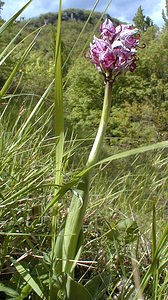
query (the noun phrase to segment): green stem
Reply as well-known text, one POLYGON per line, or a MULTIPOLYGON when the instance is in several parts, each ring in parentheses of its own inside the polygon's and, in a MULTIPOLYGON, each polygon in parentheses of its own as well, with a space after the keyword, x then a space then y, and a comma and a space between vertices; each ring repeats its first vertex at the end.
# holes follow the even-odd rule
MULTIPOLYGON (((83 221, 88 201, 90 180, 90 171, 88 174, 84 176, 78 185, 74 195, 73 195, 69 210, 67 217, 64 231, 64 235, 62 249, 62 271, 72 275, 74 265, 76 265, 71 261, 77 259, 81 249, 82 245, 81 241, 82 239, 82 229, 83 221)), ((105 86, 105 90, 103 106, 101 118, 99 126, 96 137, 91 150, 87 163, 87 167, 91 166, 97 162, 102 147, 106 129, 110 113, 111 104, 112 98, 112 82, 107 81, 105 86)))
POLYGON ((87 163, 87 167, 89 167, 95 164, 97 161, 99 157, 99 155, 102 149, 103 143, 104 138, 108 121, 111 107, 112 95, 112 82, 107 81, 106 85, 105 86, 105 90, 103 106, 100 123, 99 122, 99 126, 95 140, 90 153, 87 163))

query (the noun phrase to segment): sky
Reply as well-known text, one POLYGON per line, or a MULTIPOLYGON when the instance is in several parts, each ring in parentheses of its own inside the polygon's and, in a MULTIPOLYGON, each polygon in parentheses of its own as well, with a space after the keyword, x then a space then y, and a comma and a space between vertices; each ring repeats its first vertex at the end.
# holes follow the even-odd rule
MULTIPOLYGON (((162 27, 163 23, 162 15, 162 11, 165 7, 165 0, 140 0, 142 1, 136 0, 113 0, 109 7, 107 12, 113 17, 125 22, 132 23, 132 20, 139 6, 141 5, 144 15, 148 16, 152 19, 154 23, 160 27, 162 27)), ((58 4, 59 0, 32 0, 32 2, 29 6, 21 15, 27 19, 32 17, 36 17, 42 14, 49 12, 56 12, 58 9, 58 4)), ((28 1, 24 0, 3 0, 5 4, 1 13, 2 18, 6 20, 10 17, 28 1)), ((72 8, 88 9, 92 9, 95 4, 98 0, 62 0, 63 5, 63 9, 72 8)), ((100 0, 96 10, 102 12, 105 8, 109 2, 109 0, 100 0)))

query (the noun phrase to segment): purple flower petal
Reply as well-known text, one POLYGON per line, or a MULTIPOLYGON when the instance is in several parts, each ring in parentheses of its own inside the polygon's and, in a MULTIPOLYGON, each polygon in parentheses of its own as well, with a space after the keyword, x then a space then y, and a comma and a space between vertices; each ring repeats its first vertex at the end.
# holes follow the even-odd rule
POLYGON ((133 71, 136 67, 136 48, 139 43, 139 33, 138 29, 134 28, 130 25, 122 24, 116 27, 113 24, 110 19, 106 19, 102 25, 100 26, 101 38, 94 36, 93 41, 90 45, 90 49, 89 53, 91 62, 95 65, 97 69, 103 73, 110 71, 114 74, 118 74, 124 70, 128 70, 133 71))

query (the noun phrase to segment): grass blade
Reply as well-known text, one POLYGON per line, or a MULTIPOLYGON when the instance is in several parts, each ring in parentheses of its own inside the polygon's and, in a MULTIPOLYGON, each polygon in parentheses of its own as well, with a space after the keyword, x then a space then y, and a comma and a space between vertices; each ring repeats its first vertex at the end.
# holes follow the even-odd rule
POLYGON ((20 30, 14 37, 11 41, 6 47, 0 55, 0 65, 2 65, 9 56, 24 42, 31 36, 35 33, 38 32, 40 32, 40 29, 42 29, 43 25, 41 28, 38 28, 36 29, 25 37, 18 43, 6 54, 6 53, 10 47, 15 41, 17 38, 25 28, 26 28, 30 21, 28 21, 20 30))
POLYGON ((13 22, 14 21, 15 21, 17 17, 21 14, 32 1, 33 0, 31 0, 29 1, 16 13, 7 21, 0 27, 0 34, 4 32, 13 22))
POLYGON ((14 290, 5 286, 1 283, 0 284, 0 292, 3 292, 7 295, 15 299, 16 298, 20 295, 14 290))
POLYGON ((82 34, 84 31, 88 23, 94 12, 96 8, 99 3, 100 0, 97 0, 93 8, 86 21, 82 29, 75 42, 65 61, 63 67, 64 69, 64 67, 68 61, 73 52, 73 50, 74 50, 82 35, 82 34))
POLYGON ((33 117, 37 112, 38 110, 41 106, 45 100, 51 89, 53 85, 53 81, 52 81, 44 93, 41 97, 32 111, 21 129, 19 133, 19 136, 21 136, 24 131, 24 129, 25 131, 29 123, 33 117))
POLYGON ((42 299, 44 299, 44 296, 42 291, 38 285, 27 270, 17 261, 12 258, 12 260, 11 258, 13 264, 17 270, 18 272, 29 285, 36 294, 42 299))
POLYGON ((61 170, 63 155, 64 135, 64 126, 63 105, 63 98, 62 77, 62 68, 61 47, 61 17, 62 11, 61 9, 62 5, 62 1, 60 1, 60 5, 58 17, 58 21, 56 39, 55 63, 55 103, 54 101, 55 107, 55 128, 56 136, 58 136, 58 141, 56 147, 56 166, 55 183, 56 185, 60 184, 61 180, 61 170))
POLYGON ((158 267, 159 269, 158 262, 160 254, 166 243, 168 238, 168 224, 165 228, 161 237, 156 248, 155 255, 154 255, 152 263, 150 267, 146 273, 141 283, 141 288, 143 292, 148 283, 150 279, 154 272, 157 272, 158 267))
MULTIPOLYGON (((168 141, 163 141, 165 142, 161 142, 154 144, 140 147, 125 151, 108 157, 102 160, 101 160, 94 165, 90 167, 83 170, 76 175, 67 183, 60 187, 56 194, 46 208, 40 218, 44 216, 47 211, 62 197, 67 191, 72 189, 79 181, 83 176, 87 174, 90 170, 96 166, 113 161, 135 155, 149 151, 159 149, 168 147, 168 141)), ((32 227, 34 226, 36 222, 35 221, 32 225, 32 227)))
POLYGON ((20 59, 16 65, 13 69, 10 75, 6 81, 0 92, 0 100, 1 100, 4 94, 5 94, 9 87, 14 77, 19 69, 21 65, 24 61, 33 47, 35 43, 35 41, 39 33, 39 31, 33 40, 27 48, 22 55, 20 59))
MULTIPOLYGON (((62 173, 63 150, 64 148, 64 124, 63 103, 63 97, 62 76, 62 67, 61 46, 61 27, 62 5, 62 1, 60 0, 59 5, 58 19, 56 37, 55 59, 55 97, 54 101, 55 113, 55 133, 57 138, 58 136, 56 143, 55 164, 55 186, 60 186, 62 179, 61 173, 62 173)), ((52 247, 54 253, 56 236, 57 218, 57 207, 55 206, 53 210, 52 225, 52 247)), ((57 187, 54 192, 57 193, 57 187)), ((54 254, 53 252, 53 256, 54 258, 54 254)))

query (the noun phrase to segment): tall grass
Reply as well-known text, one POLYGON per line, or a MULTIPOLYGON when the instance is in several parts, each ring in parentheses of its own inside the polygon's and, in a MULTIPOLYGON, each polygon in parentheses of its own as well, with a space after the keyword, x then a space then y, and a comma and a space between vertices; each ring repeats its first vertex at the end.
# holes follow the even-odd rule
MULTIPOLYGON (((61 0, 60 2, 56 36, 55 59, 55 77, 42 96, 32 105, 34 99, 33 95, 29 105, 24 108, 22 102, 13 114, 13 99, 22 99, 22 95, 7 95, 8 89, 13 79, 26 59, 35 43, 40 30, 34 33, 34 39, 24 51, 20 54, 20 58, 0 92, 2 103, 0 121, 0 241, 1 245, 0 274, 0 298, 7 299, 104 299, 143 299, 166 299, 166 289, 168 282, 166 265, 168 260, 167 253, 167 244, 168 228, 165 224, 167 205, 167 162, 166 149, 168 145, 167 141, 119 153, 98 161, 97 153, 93 160, 91 155, 85 168, 73 169, 73 160, 82 152, 83 143, 72 136, 70 140, 66 140, 64 125, 61 49, 61 0), (87 201, 81 215, 77 218, 84 200, 79 191, 79 186, 88 175, 90 183, 89 202, 87 201), (50 96, 50 92, 53 87, 55 91, 53 104, 47 110, 43 109, 44 103, 50 96), (75 219, 80 221, 80 228, 75 224, 76 236, 75 245, 73 242, 72 227, 75 219), (78 209, 69 211, 71 199, 78 201, 78 209), (117 167, 121 171, 117 174, 113 175, 117 167), (54 115, 55 136, 52 127, 54 115)), ((11 43, 4 50, 1 56, 1 65, 18 48, 11 43)), ((6 30, 31 1, 30 1, 0 28, 0 33, 4 34, 6 30)))

